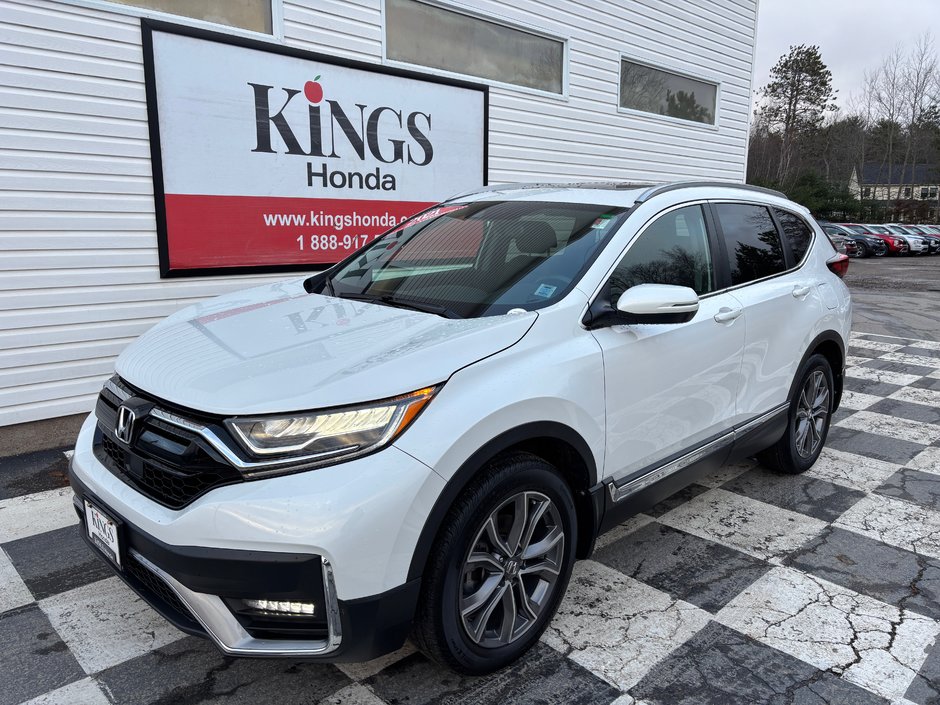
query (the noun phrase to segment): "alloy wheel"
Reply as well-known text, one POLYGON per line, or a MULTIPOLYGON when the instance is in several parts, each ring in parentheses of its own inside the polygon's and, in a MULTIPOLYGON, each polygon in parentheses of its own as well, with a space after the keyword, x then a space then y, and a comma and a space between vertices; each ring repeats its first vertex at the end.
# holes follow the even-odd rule
POLYGON ((555 591, 564 560, 565 534, 559 511, 550 498, 540 492, 524 491, 515 494, 500 504, 484 521, 473 542, 462 566, 459 611, 462 624, 470 640, 483 648, 498 648, 515 642, 536 624, 555 591))
POLYGON ((795 427, 795 443, 797 451, 802 458, 812 457, 817 451, 821 445, 829 414, 830 390, 825 374, 817 368, 812 372, 804 385, 800 394, 796 416, 794 421, 795 427))

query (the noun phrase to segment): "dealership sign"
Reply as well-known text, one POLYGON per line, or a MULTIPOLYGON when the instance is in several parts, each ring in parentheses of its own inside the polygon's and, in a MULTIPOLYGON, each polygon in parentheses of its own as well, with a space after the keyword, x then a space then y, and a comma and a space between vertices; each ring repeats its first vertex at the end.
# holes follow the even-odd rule
POLYGON ((487 93, 483 86, 311 54, 278 45, 245 40, 143 20, 144 49, 162 276, 219 272, 311 269, 334 263, 413 214, 453 194, 486 185, 487 93))

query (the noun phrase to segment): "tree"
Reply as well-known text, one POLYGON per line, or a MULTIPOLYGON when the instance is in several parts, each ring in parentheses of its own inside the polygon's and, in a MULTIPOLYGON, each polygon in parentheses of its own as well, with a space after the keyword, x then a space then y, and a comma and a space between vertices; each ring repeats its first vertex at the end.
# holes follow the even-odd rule
POLYGON ((822 123, 827 112, 835 109, 835 92, 831 84, 831 73, 822 60, 818 46, 799 45, 790 47, 789 53, 781 57, 771 71, 770 80, 759 92, 763 100, 761 112, 770 129, 781 134, 782 140, 776 178, 779 183, 786 183, 789 177, 795 145, 801 134, 815 131, 822 123))
MULTIPOLYGON (((813 47, 795 47, 777 63, 771 82, 759 92, 764 95, 752 122, 749 143, 747 173, 748 182, 784 190, 822 217, 844 220, 854 216, 875 221, 937 219, 937 200, 922 198, 918 187, 940 181, 940 74, 940 59, 929 31, 913 41, 890 48, 864 76, 863 86, 848 99, 845 112, 831 111, 831 100, 820 100, 804 120, 794 106, 800 106, 793 93, 801 84, 798 55, 812 53, 813 47), (860 192, 849 182, 854 171, 858 175, 860 192), (891 183, 889 189, 869 187, 891 183), (924 166, 933 168, 924 179, 924 166)), ((827 74, 820 60, 816 73, 827 74)), ((804 57, 803 64, 818 64, 804 57)), ((827 93, 823 76, 821 92, 827 93)))
POLYGON ((906 62, 903 73, 906 116, 908 120, 907 142, 903 166, 906 167, 908 163, 917 164, 922 132, 925 126, 925 122, 929 124, 931 112, 936 109, 930 93, 937 77, 937 57, 934 50, 932 36, 927 32, 918 38, 906 62))
POLYGON ((677 117, 699 122, 710 123, 713 119, 711 111, 705 106, 698 103, 696 99, 694 91, 690 93, 682 90, 674 92, 666 90, 666 99, 667 105, 666 114, 673 117, 677 117))
MULTIPOLYGON (((903 54, 901 47, 897 45, 891 53, 886 56, 876 73, 874 88, 875 94, 875 101, 878 107, 878 124, 884 138, 883 164, 886 168, 886 174, 890 174, 896 162, 895 153, 896 143, 902 128, 900 122, 903 110, 904 99, 903 54)), ((900 193, 900 184, 897 191, 900 193)))

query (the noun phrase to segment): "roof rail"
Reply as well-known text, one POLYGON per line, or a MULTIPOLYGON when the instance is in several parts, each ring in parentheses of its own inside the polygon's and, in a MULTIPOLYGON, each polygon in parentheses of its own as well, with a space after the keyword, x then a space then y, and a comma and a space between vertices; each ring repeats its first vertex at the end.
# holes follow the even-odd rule
POLYGON ((706 181, 683 181, 660 185, 651 187, 637 198, 635 202, 639 204, 655 196, 672 191, 686 188, 701 187, 718 187, 742 190, 761 193, 787 199, 788 197, 783 192, 775 190, 757 186, 732 182, 706 181))
POLYGON ((546 189, 568 189, 591 188, 624 190, 645 189, 634 202, 639 204, 654 196, 676 190, 697 187, 721 187, 761 193, 787 199, 786 195, 782 192, 762 187, 732 182, 706 181, 683 181, 660 184, 624 182, 587 182, 562 182, 546 183, 542 182, 512 183, 481 187, 457 194, 446 199, 441 203, 447 203, 481 193, 495 193, 514 190, 546 189))
POLYGON ((603 188, 620 190, 643 189, 650 189, 655 185, 648 182, 639 183, 625 182, 604 182, 600 181, 594 182, 536 182, 508 183, 495 186, 487 186, 460 193, 445 199, 444 203, 482 193, 515 190, 544 189, 556 189, 603 188))

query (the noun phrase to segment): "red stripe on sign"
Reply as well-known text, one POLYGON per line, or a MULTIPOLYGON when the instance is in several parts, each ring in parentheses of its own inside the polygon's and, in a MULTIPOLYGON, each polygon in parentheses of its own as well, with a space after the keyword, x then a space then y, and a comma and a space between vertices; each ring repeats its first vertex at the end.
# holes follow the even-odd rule
POLYGON ((433 202, 415 202, 240 196, 178 195, 166 195, 167 237, 170 269, 180 269, 297 264, 328 264, 335 263, 411 215, 430 206, 433 202))

